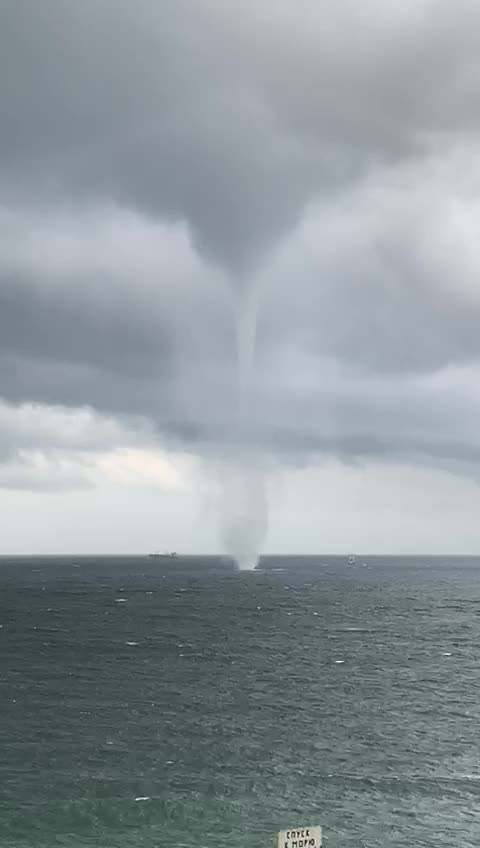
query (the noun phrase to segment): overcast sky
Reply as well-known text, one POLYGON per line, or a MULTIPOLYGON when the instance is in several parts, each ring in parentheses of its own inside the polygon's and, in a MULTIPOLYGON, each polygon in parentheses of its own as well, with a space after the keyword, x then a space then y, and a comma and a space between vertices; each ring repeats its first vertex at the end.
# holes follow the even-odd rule
POLYGON ((168 0, 2 0, 0 16, 0 552, 140 552, 159 547, 195 552, 219 550, 217 467, 230 451, 235 403, 237 305, 246 292, 255 292, 258 304, 257 346, 249 407, 248 444, 265 469, 270 505, 267 551, 480 552, 480 51, 480 4, 475 0, 168 0))

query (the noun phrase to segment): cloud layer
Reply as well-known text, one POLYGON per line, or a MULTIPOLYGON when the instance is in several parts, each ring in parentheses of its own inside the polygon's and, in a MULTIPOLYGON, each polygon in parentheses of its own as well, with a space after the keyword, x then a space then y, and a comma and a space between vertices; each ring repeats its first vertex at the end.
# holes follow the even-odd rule
MULTIPOLYGON (((480 250, 475 225, 479 211, 480 164, 478 153, 480 66, 477 44, 480 10, 475 0, 419 0, 386 6, 377 0, 243 3, 237 8, 219 0, 152 2, 29 0, 3 5, 0 20, 0 397, 15 426, 0 415, 0 458, 9 463, 26 445, 22 422, 35 411, 38 426, 28 428, 28 451, 97 451, 97 441, 113 449, 158 444, 208 456, 223 452, 231 437, 234 402, 236 297, 245 285, 258 289, 259 313, 257 361, 249 420, 249 440, 288 465, 333 455, 346 462, 386 459, 437 466, 477 477, 480 455, 477 420, 480 409, 480 250)), ((17 478, 28 488, 28 471, 17 478)))

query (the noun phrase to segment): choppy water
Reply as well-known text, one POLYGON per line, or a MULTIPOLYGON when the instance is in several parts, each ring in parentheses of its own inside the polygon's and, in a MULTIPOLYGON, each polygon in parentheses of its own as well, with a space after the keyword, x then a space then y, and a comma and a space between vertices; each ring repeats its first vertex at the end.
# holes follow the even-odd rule
POLYGON ((480 560, 368 559, 368 567, 323 558, 267 560, 261 573, 235 573, 219 561, 195 559, 167 563, 145 559, 0 560, 0 845, 4 848, 82 847, 129 848, 271 846, 271 833, 282 826, 322 823, 327 846, 463 846, 480 845, 480 560))

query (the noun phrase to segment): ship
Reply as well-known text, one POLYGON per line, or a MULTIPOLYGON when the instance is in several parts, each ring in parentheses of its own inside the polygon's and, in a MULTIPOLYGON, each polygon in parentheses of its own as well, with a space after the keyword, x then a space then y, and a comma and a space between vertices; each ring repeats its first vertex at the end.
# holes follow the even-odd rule
POLYGON ((167 552, 169 551, 165 552, 156 551, 151 553, 148 556, 151 558, 172 559, 176 559, 178 555, 175 551, 167 552))

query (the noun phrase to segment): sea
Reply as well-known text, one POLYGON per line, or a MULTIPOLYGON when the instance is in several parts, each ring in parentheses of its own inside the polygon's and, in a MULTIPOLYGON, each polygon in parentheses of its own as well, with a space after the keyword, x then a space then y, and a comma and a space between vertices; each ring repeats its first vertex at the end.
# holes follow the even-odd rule
POLYGON ((172 560, 126 557, 0 558, 0 847, 11 848, 272 848, 277 829, 321 825, 328 848, 441 848, 478 848, 480 841, 480 558, 358 557, 352 566, 344 556, 291 557, 266 557, 255 572, 237 572, 230 562, 214 557, 182 557, 172 560))

